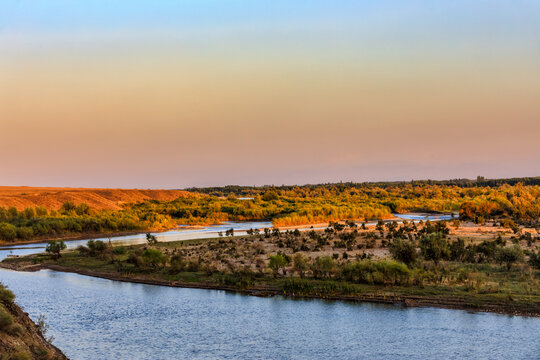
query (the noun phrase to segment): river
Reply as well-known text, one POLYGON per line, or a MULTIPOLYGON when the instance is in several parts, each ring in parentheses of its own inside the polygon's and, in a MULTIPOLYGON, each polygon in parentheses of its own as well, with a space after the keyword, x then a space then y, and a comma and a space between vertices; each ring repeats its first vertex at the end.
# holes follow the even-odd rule
MULTIPOLYGON (((362 304, 316 300, 293 300, 280 297, 260 298, 213 290, 175 288, 121 282, 47 270, 31 273, 0 270, 0 280, 16 293, 17 301, 35 321, 40 314, 45 315, 50 325, 49 335, 56 337, 54 343, 72 359, 223 359, 227 358, 262 359, 311 359, 318 358, 349 359, 353 358, 388 359, 460 359, 464 358, 485 359, 540 359, 540 319, 533 318, 432 308, 412 308, 375 304, 362 304)), ((229 224, 220 228, 192 229, 160 234, 161 239, 183 237, 209 237, 208 233, 233 227, 239 230, 266 227, 269 223, 229 224)), ((122 237, 128 241, 144 241, 144 236, 122 237)), ((38 251, 38 249, 14 250, 14 252, 38 251)))
POLYGON ((55 336, 55 343, 72 359, 218 359, 222 358, 277 359, 350 359, 354 358, 393 359, 401 358, 412 359, 538 359, 540 355, 540 319, 432 308, 410 308, 373 304, 358 304, 317 300, 292 300, 279 297, 261 298, 211 290, 173 288, 120 282, 46 270, 35 273, 23 273, 4 270, 0 272, 1 280, 16 293, 18 302, 35 320, 40 313, 44 313, 51 327, 50 334, 55 336))
MULTIPOLYGON (((224 234, 227 229, 234 229, 235 235, 245 235, 248 229, 256 229, 273 228, 272 222, 266 221, 252 221, 250 222, 225 222, 221 224, 193 228, 185 225, 179 225, 177 229, 156 233, 155 234, 159 242, 165 242, 218 237, 220 232, 224 234)), ((44 252, 47 242, 6 246, 0 247, 0 261, 10 255, 17 255, 21 256, 44 252)), ((146 234, 142 233, 138 234, 112 237, 99 238, 94 240, 110 241, 116 245, 132 245, 146 243, 146 234)), ((453 218, 451 214, 394 214, 395 217, 410 221, 430 220, 434 221, 449 220, 453 218)), ((85 245, 88 239, 67 241, 65 243, 68 249, 73 249, 80 245, 85 245)), ((313 227, 306 227, 298 229, 301 231, 309 230, 313 227)), ((367 222, 368 225, 376 224, 376 222, 367 222)))

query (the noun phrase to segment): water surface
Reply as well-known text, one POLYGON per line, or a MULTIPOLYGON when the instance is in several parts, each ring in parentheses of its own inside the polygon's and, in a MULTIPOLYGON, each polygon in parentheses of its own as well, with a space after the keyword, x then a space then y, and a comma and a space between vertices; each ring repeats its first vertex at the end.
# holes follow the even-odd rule
POLYGON ((320 300, 292 300, 279 297, 259 298, 212 290, 172 288, 120 282, 46 270, 35 273, 23 273, 1 270, 0 279, 16 293, 17 300, 35 321, 40 312, 46 315, 57 345, 72 359, 221 359, 230 358, 253 359, 456 359, 538 359, 540 355, 540 319, 432 308, 404 308, 395 306, 338 302, 327 302, 320 300))

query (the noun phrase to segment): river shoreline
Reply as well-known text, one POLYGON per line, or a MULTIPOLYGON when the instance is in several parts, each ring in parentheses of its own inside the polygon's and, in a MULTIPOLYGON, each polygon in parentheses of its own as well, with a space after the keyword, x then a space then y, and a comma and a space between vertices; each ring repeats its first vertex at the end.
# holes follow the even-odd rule
MULTIPOLYGON (((124 236, 141 235, 145 234, 149 232, 157 234, 178 230, 201 229, 215 225, 224 225, 222 224, 190 225, 180 224, 175 227, 160 229, 143 229, 126 231, 112 232, 98 232, 86 233, 78 235, 70 235, 54 237, 46 237, 24 241, 18 241, 10 242, 0 241, 0 250, 12 248, 14 246, 35 244, 38 243, 45 243, 53 240, 65 242, 105 238, 111 238, 124 236)), ((322 223, 314 223, 279 227, 280 230, 293 230, 297 229, 302 230, 314 228, 312 230, 322 230, 328 226, 328 222, 322 223)), ((422 213, 412 212, 403 214, 401 215, 453 215, 449 213, 422 213)), ((382 220, 385 222, 395 221, 400 223, 405 219, 395 216, 382 220)), ((367 228, 375 226, 374 220, 370 220, 370 224, 366 223, 367 228)), ((271 222, 271 218, 270 220, 254 220, 252 221, 271 222)))
MULTIPOLYGON (((540 317, 540 309, 526 309, 522 305, 494 302, 490 303, 476 304, 470 300, 462 298, 452 298, 440 296, 397 295, 388 293, 357 295, 332 295, 304 294, 300 295, 292 293, 288 293, 277 287, 263 284, 256 284, 245 288, 213 283, 170 281, 109 273, 85 269, 70 268, 54 264, 36 264, 20 262, 0 262, 0 267, 9 270, 31 272, 43 270, 49 270, 105 279, 115 281, 160 286, 214 290, 219 290, 260 297, 282 296, 294 299, 319 299, 333 301, 342 301, 362 303, 375 303, 408 307, 428 307, 501 314, 513 316, 540 317)), ((380 290, 385 290, 382 286, 380 290)))

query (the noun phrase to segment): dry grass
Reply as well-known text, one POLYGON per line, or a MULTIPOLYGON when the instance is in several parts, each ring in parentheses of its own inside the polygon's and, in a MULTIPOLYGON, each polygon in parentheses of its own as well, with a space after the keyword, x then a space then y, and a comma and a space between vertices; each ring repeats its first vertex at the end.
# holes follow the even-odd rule
POLYGON ((76 204, 85 203, 91 207, 99 210, 104 209, 117 210, 121 209, 123 204, 143 202, 148 200, 171 201, 180 197, 195 196, 187 192, 178 190, 159 190, 137 189, 108 189, 74 188, 36 187, 14 186, 0 186, 0 206, 7 207, 15 207, 19 210, 29 207, 43 206, 49 209, 59 209, 64 202, 70 201, 76 204))

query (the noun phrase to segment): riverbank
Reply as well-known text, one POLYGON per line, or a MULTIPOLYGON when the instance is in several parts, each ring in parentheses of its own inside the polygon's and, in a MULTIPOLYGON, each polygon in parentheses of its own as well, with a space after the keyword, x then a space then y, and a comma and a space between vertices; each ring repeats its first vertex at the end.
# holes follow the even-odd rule
POLYGON ((61 272, 72 273, 116 281, 173 287, 221 290, 255 296, 263 297, 279 295, 292 298, 297 298, 376 303, 408 307, 435 307, 480 312, 487 312, 523 316, 540 317, 540 298, 536 296, 525 296, 496 293, 483 293, 454 288, 446 288, 442 286, 404 286, 356 284, 341 281, 306 279, 294 277, 279 278, 255 277, 246 282, 243 278, 221 273, 208 274, 201 272, 184 272, 176 276, 160 273, 127 274, 112 270, 103 270, 108 266, 67 266, 45 261, 36 264, 36 256, 12 259, 0 263, 0 267, 16 271, 39 271, 45 269, 61 272))
MULTIPOLYGON (((143 235, 149 232, 157 234, 180 230, 202 229, 218 225, 225 225, 226 223, 209 223, 205 225, 194 225, 178 224, 177 226, 168 228, 150 228, 134 230, 113 232, 89 232, 78 234, 73 234, 61 236, 51 237, 50 236, 37 238, 31 240, 7 242, 5 241, 0 241, 0 249, 13 246, 43 243, 54 240, 68 242, 90 239, 111 238, 123 236, 139 235, 143 235)), ((318 231, 325 229, 328 225, 328 222, 319 222, 300 225, 285 226, 278 228, 282 231, 299 229, 300 230, 307 230, 312 229, 318 231)), ((393 216, 383 221, 386 222, 396 221, 398 223, 402 223, 404 219, 397 216, 393 216)), ((434 215, 427 213, 407 213, 406 215, 423 217, 422 216, 434 215)), ((368 228, 375 228, 375 223, 373 220, 365 225, 368 228)), ((271 222, 271 220, 258 220, 257 222, 271 222)), ((436 213, 440 215, 451 215, 446 213, 436 213)), ((263 228, 257 228, 259 231, 263 228)), ((240 222, 232 222, 236 224, 240 222)))
POLYGON ((46 329, 35 324, 30 318, 14 301, 15 295, 0 284, 0 359, 43 359, 68 360, 65 355, 45 338, 46 329))
POLYGON ((227 290, 261 296, 281 295, 302 298, 315 298, 396 304, 411 306, 429 306, 533 316, 540 316, 540 273, 523 255, 535 253, 537 238, 525 232, 518 238, 499 227, 487 227, 466 223, 450 228, 443 222, 431 224, 391 223, 363 228, 355 225, 334 224, 323 231, 274 231, 244 236, 223 236, 211 238, 186 238, 182 240, 157 242, 150 239, 149 243, 128 246, 98 241, 83 243, 77 248, 63 252, 61 257, 42 254, 7 258, 0 266, 19 271, 33 271, 48 269, 120 281, 169 286, 227 290))

